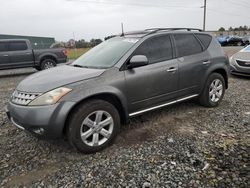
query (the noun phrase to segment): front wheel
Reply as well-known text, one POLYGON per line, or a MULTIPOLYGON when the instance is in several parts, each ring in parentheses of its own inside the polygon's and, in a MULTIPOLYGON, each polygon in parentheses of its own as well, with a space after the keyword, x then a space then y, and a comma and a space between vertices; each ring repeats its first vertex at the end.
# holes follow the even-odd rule
POLYGON ((117 110, 111 103, 101 100, 92 100, 83 104, 76 109, 72 114, 69 121, 67 135, 68 135, 68 139, 72 146, 78 150, 84 153, 94 153, 99 151, 105 148, 111 144, 114 140, 118 133, 120 128, 120 118, 119 114, 117 110))
POLYGON ((225 91, 225 81, 222 75, 217 73, 212 73, 208 78, 208 79, 200 96, 199 99, 200 104, 207 107, 214 107, 218 106, 223 98, 225 91))

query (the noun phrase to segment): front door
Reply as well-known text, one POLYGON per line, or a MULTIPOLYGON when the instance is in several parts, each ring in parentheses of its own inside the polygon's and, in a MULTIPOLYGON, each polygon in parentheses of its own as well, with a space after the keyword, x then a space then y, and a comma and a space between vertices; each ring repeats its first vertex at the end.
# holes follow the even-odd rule
POLYGON ((173 53, 171 40, 169 35, 160 35, 146 40, 136 49, 132 56, 135 55, 145 55, 149 60, 149 64, 145 66, 139 67, 132 69, 125 70, 126 85, 127 89, 127 93, 129 104, 129 112, 132 113, 142 110, 160 105, 172 100, 175 97, 178 86, 178 61, 175 59, 173 59, 173 53))

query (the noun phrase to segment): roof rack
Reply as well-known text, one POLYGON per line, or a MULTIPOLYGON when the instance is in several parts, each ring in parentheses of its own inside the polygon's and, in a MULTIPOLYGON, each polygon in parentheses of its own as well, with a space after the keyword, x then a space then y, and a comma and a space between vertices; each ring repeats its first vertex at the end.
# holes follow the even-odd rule
POLYGON ((168 30, 172 30, 170 31, 175 30, 185 30, 190 31, 195 30, 193 31, 198 31, 202 32, 203 30, 202 29, 192 28, 148 28, 150 29, 146 29, 146 31, 154 30, 155 31, 168 30))
POLYGON ((116 36, 121 36, 122 37, 128 35, 147 35, 147 34, 152 32, 145 30, 142 30, 138 31, 131 31, 123 33, 122 33, 116 36))
POLYGON ((142 34, 149 35, 155 33, 159 31, 176 31, 180 30, 193 31, 197 31, 201 32, 203 31, 202 29, 192 28, 150 28, 145 30, 139 31, 129 32, 121 34, 120 36, 129 35, 142 34))
POLYGON ((202 32, 203 30, 202 29, 192 28, 151 28, 144 30, 147 31, 152 31, 148 33, 148 35, 151 34, 155 33, 159 31, 175 31, 180 30, 193 31, 197 31, 202 32))

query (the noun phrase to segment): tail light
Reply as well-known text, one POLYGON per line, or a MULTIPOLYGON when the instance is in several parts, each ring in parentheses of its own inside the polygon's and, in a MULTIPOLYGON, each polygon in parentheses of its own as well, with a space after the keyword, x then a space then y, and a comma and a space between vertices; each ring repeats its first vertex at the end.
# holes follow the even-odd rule
POLYGON ((65 56, 67 57, 68 53, 67 49, 63 49, 63 51, 62 51, 65 56))

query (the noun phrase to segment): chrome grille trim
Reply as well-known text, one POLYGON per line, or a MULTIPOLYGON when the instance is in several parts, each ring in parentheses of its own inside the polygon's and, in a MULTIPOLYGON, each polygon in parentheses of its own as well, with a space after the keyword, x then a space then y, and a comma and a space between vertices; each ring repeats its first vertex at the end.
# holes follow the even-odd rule
POLYGON ((15 90, 12 95, 11 100, 12 103, 20 105, 27 105, 32 101, 37 98, 40 94, 38 93, 28 93, 16 90, 15 90))
POLYGON ((250 60, 246 60, 236 59, 236 62, 238 65, 239 66, 247 68, 250 68, 250 60))

